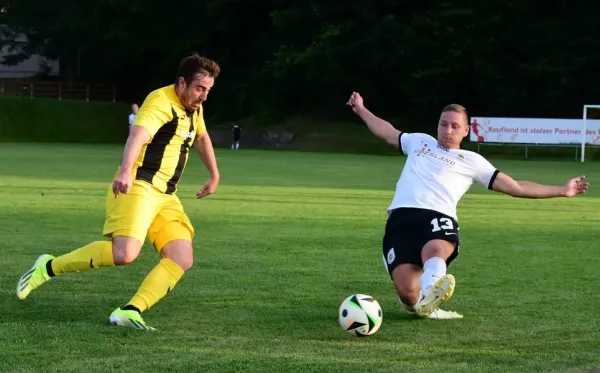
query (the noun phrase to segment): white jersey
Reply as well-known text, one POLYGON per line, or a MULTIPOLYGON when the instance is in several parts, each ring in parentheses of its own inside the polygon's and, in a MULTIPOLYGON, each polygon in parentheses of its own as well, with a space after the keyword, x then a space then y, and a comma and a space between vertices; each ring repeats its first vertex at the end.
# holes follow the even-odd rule
POLYGON ((448 149, 440 145, 436 139, 429 135, 420 133, 401 133, 399 142, 401 151, 408 157, 396 187, 396 191, 392 202, 388 209, 388 215, 394 209, 402 207, 408 207, 432 210, 448 215, 458 221, 456 210, 458 202, 471 186, 474 181, 489 189, 498 172, 496 168, 482 156, 474 152, 460 149, 448 149))

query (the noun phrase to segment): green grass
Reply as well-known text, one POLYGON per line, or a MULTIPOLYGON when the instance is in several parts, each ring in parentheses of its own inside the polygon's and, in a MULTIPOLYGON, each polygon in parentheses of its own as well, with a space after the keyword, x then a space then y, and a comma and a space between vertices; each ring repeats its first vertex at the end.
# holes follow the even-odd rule
POLYGON ((496 161, 498 167, 516 177, 547 183, 558 183, 585 172, 593 186, 583 197, 566 200, 519 200, 474 187, 459 204, 462 253, 449 269, 457 278, 457 290, 446 308, 465 314, 462 320, 414 320, 403 313, 383 267, 380 246, 385 216, 403 160, 401 156, 386 157, 337 154, 217 150, 223 180, 216 194, 199 202, 193 195, 207 177, 198 157, 192 158, 178 193, 197 231, 195 265, 172 292, 144 315, 147 322, 159 330, 151 334, 107 325, 109 312, 128 301, 159 256, 147 244, 138 261, 128 266, 60 276, 34 292, 26 301, 19 301, 13 293, 18 279, 40 253, 61 254, 101 238, 105 193, 121 154, 121 147, 101 146, 2 144, 0 148, 0 245, 2 256, 0 316, 0 372, 449 372, 574 372, 600 365, 600 336, 597 247, 600 218, 600 171, 595 163, 496 161), (384 314, 382 329, 373 336, 359 339, 344 332, 337 323, 337 307, 346 296, 359 292, 372 295, 381 303, 384 314))

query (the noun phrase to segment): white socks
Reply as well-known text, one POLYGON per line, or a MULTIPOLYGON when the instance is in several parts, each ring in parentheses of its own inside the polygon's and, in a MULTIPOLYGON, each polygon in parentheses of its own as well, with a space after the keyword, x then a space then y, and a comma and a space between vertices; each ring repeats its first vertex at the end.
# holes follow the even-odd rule
POLYGON ((434 257, 424 262, 424 272, 420 278, 421 290, 422 295, 432 286, 443 276, 446 274, 447 267, 444 259, 440 257, 434 257))

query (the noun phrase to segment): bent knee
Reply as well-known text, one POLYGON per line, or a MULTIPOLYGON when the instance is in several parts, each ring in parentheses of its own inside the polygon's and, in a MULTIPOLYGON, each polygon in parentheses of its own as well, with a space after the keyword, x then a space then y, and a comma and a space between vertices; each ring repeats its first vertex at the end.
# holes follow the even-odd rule
POLYGON ((187 259, 183 259, 175 262, 183 269, 183 270, 187 272, 188 271, 193 267, 193 258, 185 258, 187 259))
POLYGON ((445 240, 435 239, 426 243, 422 250, 421 254, 423 263, 430 259, 434 257, 440 257, 446 260, 451 257, 457 246, 456 242, 447 241, 445 240))
POLYGON ((177 255, 163 255, 163 258, 168 259, 172 261, 178 265, 182 270, 186 272, 190 270, 193 266, 194 263, 193 256, 177 255))
POLYGON ((190 241, 183 239, 180 239, 171 241, 164 246, 161 251, 162 257, 173 261, 185 271, 187 271, 191 269, 194 263, 193 247, 190 241))
POLYGON ((414 286, 408 286, 404 287, 400 286, 397 286, 397 292, 399 297, 402 302, 408 305, 412 305, 416 304, 419 299, 420 293, 420 287, 414 286))
POLYGON ((121 236, 117 236, 113 238, 113 246, 112 250, 113 254, 113 260, 116 265, 124 265, 129 264, 136 260, 140 253, 142 245, 142 243, 136 239, 131 237, 121 236))
POLYGON ((414 305, 418 301, 420 294, 420 277, 422 273, 422 269, 417 265, 405 263, 400 265, 393 270, 392 275, 393 281, 398 295, 402 302, 408 305, 414 305))

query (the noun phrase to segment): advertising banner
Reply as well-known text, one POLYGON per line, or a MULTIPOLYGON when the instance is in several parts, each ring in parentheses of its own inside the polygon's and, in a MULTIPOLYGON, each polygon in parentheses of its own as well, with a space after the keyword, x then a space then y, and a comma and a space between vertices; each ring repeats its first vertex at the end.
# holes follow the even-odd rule
MULTIPOLYGON (((536 144, 582 144, 583 138, 583 119, 554 119, 506 118, 472 117, 471 126, 470 140, 474 142, 536 144)), ((600 120, 586 120, 586 143, 600 145, 600 120)))

